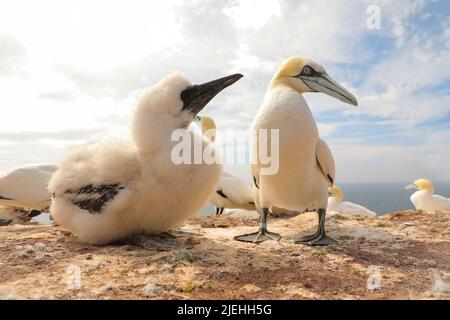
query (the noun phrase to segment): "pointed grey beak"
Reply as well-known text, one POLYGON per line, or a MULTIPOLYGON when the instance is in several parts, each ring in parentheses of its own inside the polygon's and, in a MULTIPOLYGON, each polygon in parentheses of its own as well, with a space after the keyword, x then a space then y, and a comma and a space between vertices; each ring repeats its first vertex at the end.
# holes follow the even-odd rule
POLYGON ((358 103, 355 97, 350 92, 335 81, 326 73, 322 73, 312 76, 300 76, 299 78, 309 87, 313 90, 317 92, 321 92, 333 97, 345 103, 353 105, 358 107, 358 103))
POLYGON ((413 184, 412 184, 405 186, 406 191, 407 190, 414 189, 418 188, 413 184))
POLYGON ((183 110, 188 110, 195 115, 199 113, 217 94, 227 87, 233 84, 244 76, 240 74, 234 74, 229 76, 205 83, 200 85, 196 85, 190 86, 181 92, 180 98, 183 102, 183 110))

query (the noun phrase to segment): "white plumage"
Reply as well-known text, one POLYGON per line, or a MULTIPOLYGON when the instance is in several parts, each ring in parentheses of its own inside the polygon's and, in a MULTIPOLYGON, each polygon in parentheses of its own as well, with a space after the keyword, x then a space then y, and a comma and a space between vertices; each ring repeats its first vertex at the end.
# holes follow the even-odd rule
MULTIPOLYGON (((324 141, 319 138, 319 133, 313 116, 301 93, 321 91, 345 102, 357 105, 356 99, 346 90, 329 77, 322 66, 306 58, 296 56, 286 60, 277 71, 268 89, 263 103, 252 125, 252 134, 256 135, 252 141, 252 172, 255 183, 254 191, 255 195, 255 203, 262 215, 260 230, 255 233, 235 237, 237 241, 258 242, 269 240, 278 240, 281 236, 267 231, 266 221, 269 210, 273 207, 283 208, 294 211, 303 212, 306 208, 317 210, 319 215, 319 227, 316 234, 298 239, 296 243, 319 245, 334 243, 335 241, 325 235, 324 223, 325 213, 327 206, 328 192, 327 188, 333 184, 335 171, 333 157, 330 150, 324 141), (261 149, 259 135, 262 129, 279 129, 279 170, 274 174, 263 174, 264 168, 268 166, 263 163, 256 151, 261 149)), ((269 153, 274 157, 269 145, 269 153)))
POLYGON ((329 192, 328 205, 327 209, 328 213, 338 213, 359 216, 376 216, 376 213, 368 209, 363 206, 347 201, 343 201, 344 197, 344 193, 341 188, 337 186, 333 186, 332 188, 329 188, 329 192))
MULTIPOLYGON (((171 139, 173 130, 187 128, 193 118, 216 94, 239 79, 242 75, 234 75, 203 84, 193 86, 181 75, 176 74, 167 77, 157 84, 146 90, 138 100, 132 125, 133 141, 108 141, 80 146, 67 154, 50 182, 50 189, 54 196, 51 207, 51 213, 55 222, 75 233, 80 241, 96 244, 105 244, 132 234, 141 233, 158 233, 170 229, 196 213, 206 204, 216 187, 222 168, 220 164, 176 164, 173 160, 172 149, 180 143, 171 139)), ((194 145, 198 144, 204 149, 210 142, 191 130, 188 134, 194 145)))
POLYGON ((50 178, 58 167, 54 165, 43 164, 41 165, 29 165, 11 169, 0 173, 0 205, 5 206, 24 208, 30 210, 36 210, 40 211, 50 207, 51 195, 47 189, 50 178))
POLYGON ((225 171, 223 171, 220 178, 216 191, 213 195, 211 199, 211 203, 216 207, 216 214, 221 215, 224 208, 233 209, 255 210, 255 207, 253 199, 253 194, 252 190, 247 183, 232 175, 225 171))
POLYGON ((318 163, 323 162, 325 168, 334 168, 334 163, 331 153, 325 153, 325 142, 320 140, 318 130, 312 114, 302 96, 292 89, 282 86, 270 89, 261 109, 252 126, 252 130, 267 129, 279 129, 279 169, 277 173, 272 175, 260 175, 261 167, 258 163, 251 168, 258 186, 259 205, 263 208, 279 207, 301 212, 308 208, 324 208, 327 204, 327 185, 331 183, 328 179, 327 175, 334 179, 332 172, 324 172, 318 163))
POLYGON ((450 199, 439 195, 434 194, 435 190, 434 186, 430 180, 424 179, 417 179, 413 184, 406 186, 406 189, 414 189, 418 190, 410 198, 416 210, 433 211, 450 211, 450 199))
MULTIPOLYGON (((216 215, 221 215, 225 208, 234 209, 255 210, 252 190, 249 185, 240 179, 232 175, 223 170, 217 186, 216 191, 211 198, 211 202, 216 208, 216 215)), ((214 143, 216 136, 216 126, 215 122, 211 117, 205 116, 199 116, 201 131, 203 135, 207 137, 210 141, 214 143)))

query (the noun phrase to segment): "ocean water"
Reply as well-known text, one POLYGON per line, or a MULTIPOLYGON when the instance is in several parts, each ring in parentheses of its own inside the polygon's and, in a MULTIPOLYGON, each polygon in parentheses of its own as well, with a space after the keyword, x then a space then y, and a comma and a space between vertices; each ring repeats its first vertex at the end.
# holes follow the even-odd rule
MULTIPOLYGON (((405 186, 412 182, 406 182, 404 183, 342 183, 338 185, 344 190, 344 201, 350 201, 364 206, 380 215, 396 211, 411 209, 414 209, 413 205, 410 200, 410 197, 416 190, 405 190, 405 186)), ((436 193, 443 196, 450 197, 450 183, 434 183, 436 193)), ((215 212, 212 206, 208 205, 200 213, 201 216, 212 214, 215 212)))
MULTIPOLYGON (((339 186, 343 189, 345 194, 344 201, 350 201, 362 205, 379 214, 380 215, 396 211, 410 209, 414 209, 413 205, 410 200, 410 197, 416 190, 405 190, 405 186, 412 182, 406 182, 404 183, 341 183, 339 186)), ((447 197, 450 197, 450 183, 438 183, 434 183, 437 194, 447 197)))

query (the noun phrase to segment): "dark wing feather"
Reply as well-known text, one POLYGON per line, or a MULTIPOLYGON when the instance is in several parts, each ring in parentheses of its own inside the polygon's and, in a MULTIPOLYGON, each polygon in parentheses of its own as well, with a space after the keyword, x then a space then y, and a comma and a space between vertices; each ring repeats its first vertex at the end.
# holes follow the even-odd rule
POLYGON ((222 190, 217 190, 216 193, 220 195, 220 196, 224 198, 228 198, 229 197, 225 194, 224 194, 222 190))
POLYGON ((126 187, 118 183, 113 184, 106 184, 96 185, 90 184, 74 190, 72 189, 67 190, 65 193, 73 204, 84 210, 87 210, 90 214, 96 214, 101 213, 102 209, 108 202, 112 200, 119 194, 120 190, 122 190, 126 187))

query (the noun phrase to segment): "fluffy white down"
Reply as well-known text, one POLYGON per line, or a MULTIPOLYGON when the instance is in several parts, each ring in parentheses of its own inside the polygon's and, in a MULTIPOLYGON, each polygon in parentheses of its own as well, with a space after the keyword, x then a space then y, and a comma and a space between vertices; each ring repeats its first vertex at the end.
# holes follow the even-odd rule
POLYGON ((217 191, 220 191, 228 197, 226 198, 220 196, 216 191, 211 198, 211 202, 215 207, 220 208, 239 209, 237 208, 248 210, 255 210, 255 207, 253 203, 253 194, 252 190, 248 184, 236 177, 230 174, 225 171, 223 171, 218 183, 217 187, 217 191))
MULTIPOLYGON (((50 181, 49 190, 56 195, 50 208, 55 222, 70 230, 77 235, 79 241, 95 244, 105 244, 132 234, 143 233, 153 234, 168 230, 198 212, 208 201, 216 187, 222 168, 220 164, 175 165, 171 159, 171 149, 178 142, 172 142, 170 138, 173 129, 185 126, 190 120, 189 115, 181 112, 182 104, 178 94, 190 83, 179 75, 174 75, 164 79, 158 84, 147 90, 138 102, 132 127, 133 141, 108 141, 80 146, 69 152, 62 161, 57 171, 50 181), (119 183, 125 187, 113 200, 109 201, 100 213, 92 214, 78 207, 64 197, 66 190, 75 190, 83 186, 119 183)), ((190 131, 192 138, 205 148, 209 143, 200 135, 190 131)))
POLYGON ((56 171, 57 167, 53 165, 44 164, 42 165, 29 165, 11 169, 0 173, 0 196, 4 198, 8 198, 13 200, 0 199, 0 205, 9 206, 20 207, 28 209, 42 210, 48 208, 51 200, 51 196, 47 189, 48 183, 53 173, 56 171))
POLYGON ((359 216, 376 216, 376 213, 368 209, 363 206, 350 202, 346 201, 340 201, 334 197, 328 197, 328 206, 327 210, 329 214, 337 213, 344 214, 359 216))
POLYGON ((421 190, 415 192, 410 198, 417 211, 418 210, 431 211, 450 211, 450 199, 444 197, 439 195, 435 195, 431 192, 427 190, 421 190))

